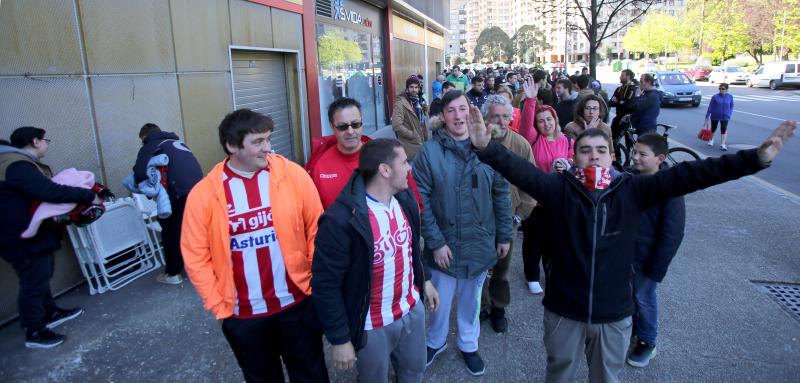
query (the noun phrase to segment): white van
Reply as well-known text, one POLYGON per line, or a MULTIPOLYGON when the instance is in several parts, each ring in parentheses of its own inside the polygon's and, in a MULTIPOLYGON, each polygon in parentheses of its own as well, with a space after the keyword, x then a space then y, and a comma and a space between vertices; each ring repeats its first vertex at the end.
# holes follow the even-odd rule
POLYGON ((800 86, 800 61, 784 61, 782 62, 769 63, 762 66, 754 73, 750 75, 746 83, 750 87, 754 87, 767 86, 773 90, 783 86, 800 86))

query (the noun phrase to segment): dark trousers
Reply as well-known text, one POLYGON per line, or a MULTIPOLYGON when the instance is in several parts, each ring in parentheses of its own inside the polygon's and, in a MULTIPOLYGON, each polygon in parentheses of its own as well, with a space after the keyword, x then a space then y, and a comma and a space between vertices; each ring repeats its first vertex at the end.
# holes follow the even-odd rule
POLYGON ((165 259, 165 271, 167 275, 173 276, 179 274, 183 271, 184 265, 180 246, 181 230, 186 199, 186 197, 175 199, 170 198, 172 213, 167 219, 158 219, 162 229, 162 240, 165 259))
POLYGON ((515 224, 512 232, 514 235, 510 243, 508 255, 502 259, 498 259, 496 264, 492 267, 491 277, 485 280, 481 297, 481 310, 487 311, 494 307, 503 309, 509 305, 511 297, 509 278, 509 269, 514 246, 514 238, 517 232, 517 225, 515 224))
POLYGON ((523 237, 522 248, 522 254, 525 278, 529 282, 540 281, 540 260, 546 269, 549 261, 545 258, 543 260, 543 242, 546 238, 544 231, 547 230, 547 223, 546 215, 543 208, 536 206, 530 217, 522 222, 523 237))
POLYGON ((29 333, 40 330, 47 324, 47 320, 56 311, 56 305, 50 289, 50 283, 54 270, 54 257, 53 253, 33 254, 25 254, 17 249, 3 250, 2 255, 13 267, 19 279, 18 307, 21 326, 26 329, 29 333))
POLYGON ((329 382, 324 357, 321 332, 310 328, 302 322, 309 305, 310 297, 305 300, 279 313, 264 317, 245 319, 227 318, 223 320, 222 330, 232 349, 247 382, 285 382, 281 360, 285 365, 291 382, 329 382))

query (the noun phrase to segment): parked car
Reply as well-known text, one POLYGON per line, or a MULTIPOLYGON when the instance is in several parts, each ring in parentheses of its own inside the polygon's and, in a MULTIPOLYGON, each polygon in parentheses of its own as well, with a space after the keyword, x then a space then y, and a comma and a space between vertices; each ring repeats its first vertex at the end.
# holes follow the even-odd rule
POLYGON ((713 69, 709 76, 709 82, 712 83, 744 84, 747 82, 749 75, 742 67, 736 66, 721 66, 713 68, 713 69))
POLYGON ((655 80, 655 86, 658 91, 662 93, 662 106, 667 105, 674 105, 689 104, 693 107, 698 107, 702 99, 702 94, 696 85, 693 80, 689 79, 684 73, 676 71, 664 71, 662 72, 651 72, 655 80))
POLYGON ((783 62, 769 63, 762 66, 749 76, 746 83, 748 86, 753 87, 767 86, 773 90, 783 86, 800 86, 800 61, 785 61, 783 62))
POLYGON ((687 68, 684 72, 690 79, 697 81, 707 81, 712 70, 712 67, 702 66, 695 66, 687 68))

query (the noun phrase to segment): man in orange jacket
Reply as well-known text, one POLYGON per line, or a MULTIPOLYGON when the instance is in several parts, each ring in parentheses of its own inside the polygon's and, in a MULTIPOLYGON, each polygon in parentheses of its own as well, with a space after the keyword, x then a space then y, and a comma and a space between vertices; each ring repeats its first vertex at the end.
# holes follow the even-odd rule
POLYGON ((302 320, 309 306, 311 267, 318 219, 322 213, 320 198, 310 178, 301 167, 279 155, 270 153, 273 120, 269 117, 244 108, 228 114, 219 125, 220 141, 228 156, 194 187, 188 197, 184 216, 181 246, 187 273, 207 309, 221 321, 222 331, 229 343, 248 382, 283 382, 282 359, 292 382, 328 382, 328 377, 323 354, 321 331, 303 325, 302 320))

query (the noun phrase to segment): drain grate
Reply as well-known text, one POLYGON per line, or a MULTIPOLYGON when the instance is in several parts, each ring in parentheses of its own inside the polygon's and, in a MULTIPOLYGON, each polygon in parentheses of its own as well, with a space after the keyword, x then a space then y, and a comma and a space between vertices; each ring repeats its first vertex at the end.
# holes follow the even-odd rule
POLYGON ((800 321, 800 285, 796 284, 769 282, 758 282, 754 281, 754 283, 766 293, 788 313, 797 320, 800 321))

